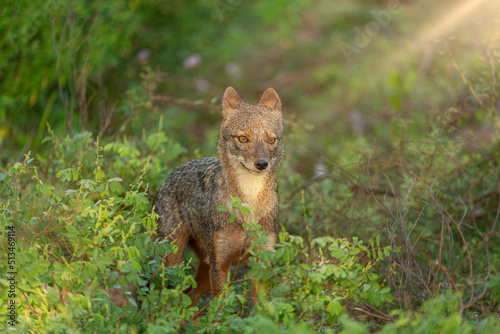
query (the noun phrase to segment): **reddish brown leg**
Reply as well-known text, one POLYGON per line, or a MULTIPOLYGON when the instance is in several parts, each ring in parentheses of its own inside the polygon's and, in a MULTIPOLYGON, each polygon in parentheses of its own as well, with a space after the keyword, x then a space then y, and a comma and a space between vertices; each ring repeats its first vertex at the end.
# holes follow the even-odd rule
POLYGON ((201 297, 210 290, 210 264, 207 263, 207 257, 205 252, 193 239, 189 239, 189 246, 195 253, 198 259, 199 263, 195 274, 196 288, 191 287, 183 291, 191 298, 192 302, 191 306, 197 306, 201 297))
POLYGON ((252 301, 253 305, 257 305, 258 301, 258 292, 264 289, 264 288, 263 284, 254 279, 253 281, 252 279, 252 301))
POLYGON ((212 265, 210 268, 210 286, 213 299, 214 298, 219 295, 222 291, 223 287, 227 284, 227 276, 230 268, 230 264, 224 264, 222 265, 212 265))
POLYGON ((184 250, 186 246, 189 239, 189 233, 185 227, 181 227, 181 229, 175 234, 174 239, 174 243, 178 248, 177 253, 172 253, 168 254, 164 261, 164 266, 173 266, 178 265, 183 262, 184 258, 184 250))
POLYGON ((191 287, 184 291, 187 295, 191 298, 192 302, 191 306, 197 306, 201 297, 210 290, 210 277, 209 273, 210 269, 210 265, 209 265, 204 262, 200 262, 197 268, 195 276, 195 280, 197 285, 195 289, 191 287))

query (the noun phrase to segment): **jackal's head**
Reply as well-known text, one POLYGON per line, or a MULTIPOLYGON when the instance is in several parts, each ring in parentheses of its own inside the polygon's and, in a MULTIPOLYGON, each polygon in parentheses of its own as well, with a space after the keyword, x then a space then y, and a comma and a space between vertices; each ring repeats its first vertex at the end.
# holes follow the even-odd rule
POLYGON ((223 98, 223 120, 220 127, 220 136, 218 147, 221 161, 229 163, 234 168, 243 169, 254 175, 264 175, 270 171, 275 172, 284 153, 284 147, 282 141, 283 132, 281 102, 276 92, 270 88, 265 91, 258 105, 250 105, 243 101, 233 87, 228 87, 225 92, 223 98))

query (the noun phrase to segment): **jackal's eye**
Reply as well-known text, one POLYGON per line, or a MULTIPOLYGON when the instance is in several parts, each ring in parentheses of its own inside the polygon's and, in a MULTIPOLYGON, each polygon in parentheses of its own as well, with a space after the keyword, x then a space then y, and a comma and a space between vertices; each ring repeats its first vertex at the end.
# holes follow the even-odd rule
POLYGON ((272 137, 268 139, 268 143, 270 144, 274 144, 276 142, 276 138, 272 137))
POLYGON ((241 143, 245 143, 248 142, 248 138, 245 136, 239 136, 238 139, 241 143))

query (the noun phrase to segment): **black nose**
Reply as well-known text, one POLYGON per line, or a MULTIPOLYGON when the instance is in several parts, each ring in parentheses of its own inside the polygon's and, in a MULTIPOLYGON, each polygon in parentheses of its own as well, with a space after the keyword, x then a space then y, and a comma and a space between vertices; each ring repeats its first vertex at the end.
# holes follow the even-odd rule
POLYGON ((267 168, 268 166, 268 161, 265 159, 256 159, 254 162, 254 166, 259 170, 263 170, 267 168))

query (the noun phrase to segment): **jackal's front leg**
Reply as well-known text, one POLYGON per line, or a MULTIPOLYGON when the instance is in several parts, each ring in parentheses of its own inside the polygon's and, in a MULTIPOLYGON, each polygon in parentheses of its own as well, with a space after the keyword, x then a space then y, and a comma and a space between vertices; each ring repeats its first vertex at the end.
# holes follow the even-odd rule
POLYGON ((212 263, 210 270, 210 286, 213 299, 222 292, 223 288, 227 283, 227 276, 229 272, 229 265, 217 265, 216 263, 212 263))
POLYGON ((210 291, 210 265, 204 262, 205 261, 200 261, 200 264, 199 264, 195 274, 196 288, 189 288, 184 291, 190 298, 192 302, 191 306, 197 306, 201 297, 207 292, 210 291))

